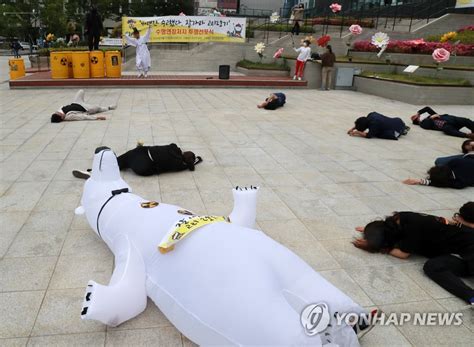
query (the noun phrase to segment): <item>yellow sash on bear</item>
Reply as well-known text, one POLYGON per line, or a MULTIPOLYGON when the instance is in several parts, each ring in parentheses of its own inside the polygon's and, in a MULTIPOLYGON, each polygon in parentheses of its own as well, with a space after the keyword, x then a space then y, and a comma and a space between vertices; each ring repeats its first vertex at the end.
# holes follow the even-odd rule
POLYGON ((176 243, 180 241, 190 234, 191 232, 211 223, 222 222, 229 222, 228 217, 218 216, 191 216, 181 219, 172 226, 168 232, 163 238, 158 247, 159 251, 163 254, 173 250, 176 243))

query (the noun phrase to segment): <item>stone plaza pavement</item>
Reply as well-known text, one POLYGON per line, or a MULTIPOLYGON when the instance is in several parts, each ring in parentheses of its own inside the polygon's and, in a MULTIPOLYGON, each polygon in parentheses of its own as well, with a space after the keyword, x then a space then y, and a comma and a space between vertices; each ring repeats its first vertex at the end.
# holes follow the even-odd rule
MULTIPOLYGON (((386 312, 455 312, 465 304, 426 278, 422 271, 423 257, 400 260, 387 255, 363 253, 349 243, 356 234, 354 227, 397 210, 420 211, 450 217, 461 205, 474 197, 474 188, 458 190, 402 185, 401 180, 408 177, 422 177, 436 157, 459 153, 462 140, 413 127, 409 135, 399 141, 353 138, 345 134, 355 118, 374 110, 407 120, 418 108, 412 105, 348 91, 287 90, 287 106, 277 111, 258 110, 256 106, 271 90, 253 89, 86 89, 86 100, 105 105, 119 103, 107 121, 50 124, 50 114, 71 100, 76 90, 9 90, 5 82, 0 87, 1 132, 0 335, 0 346, 49 345, 189 346, 193 344, 177 331, 150 301, 144 314, 116 328, 108 328, 98 322, 80 320, 81 303, 88 279, 107 285, 113 269, 113 257, 103 242, 97 238, 82 216, 74 216, 74 210, 79 204, 84 181, 76 179, 70 174, 73 168, 90 168, 94 149, 101 145, 110 146, 117 154, 134 147, 140 138, 147 144, 165 144, 173 142, 202 156, 204 161, 196 170, 145 178, 126 172, 124 178, 136 192, 146 198, 177 204, 201 214, 227 214, 232 206, 231 188, 237 185, 259 185, 258 228, 297 253, 326 278, 363 306, 380 308, 386 312)), ((403 326, 377 327, 360 341, 363 346, 405 346, 470 345, 474 339, 474 322, 472 311, 466 311, 462 326, 438 327, 403 326)), ((473 118, 472 106, 435 106, 435 110, 473 118)))

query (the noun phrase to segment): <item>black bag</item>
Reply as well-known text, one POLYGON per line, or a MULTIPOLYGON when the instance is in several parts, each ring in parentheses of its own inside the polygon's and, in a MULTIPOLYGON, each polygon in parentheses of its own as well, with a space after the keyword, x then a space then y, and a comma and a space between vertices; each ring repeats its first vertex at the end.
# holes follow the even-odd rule
POLYGON ((311 59, 316 60, 321 60, 321 58, 319 54, 317 53, 312 53, 311 55, 311 59))

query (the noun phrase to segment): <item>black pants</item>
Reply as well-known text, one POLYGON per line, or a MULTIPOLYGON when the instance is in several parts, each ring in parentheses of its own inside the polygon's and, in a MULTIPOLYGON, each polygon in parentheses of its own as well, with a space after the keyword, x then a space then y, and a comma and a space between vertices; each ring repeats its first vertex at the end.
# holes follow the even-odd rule
MULTIPOLYGON (((458 117, 446 114, 440 115, 440 119, 447 122, 446 123, 441 130, 447 135, 465 138, 468 137, 466 133, 459 131, 464 127, 468 128, 472 132, 474 132, 474 122, 468 118, 458 117)), ((427 114, 431 115, 437 114, 431 107, 427 106, 418 111, 420 115, 424 113, 429 113, 427 114)))
POLYGON ((474 276, 474 253, 462 259, 452 255, 444 255, 429 259, 424 265, 423 270, 427 276, 450 293, 470 303, 474 296, 474 289, 465 284, 459 277, 463 277, 474 276))
POLYGON ((448 122, 443 126, 442 131, 446 134, 451 136, 462 137, 464 138, 468 136, 466 133, 459 131, 464 127, 468 128, 472 132, 474 132, 474 122, 467 118, 451 116, 452 115, 441 115, 441 119, 448 122))
POLYGON ((295 23, 291 31, 292 35, 293 34, 299 35, 300 31, 300 26, 299 21, 295 21, 295 23))
POLYGON ((88 37, 88 41, 89 51, 96 50, 98 50, 100 38, 100 34, 99 33, 97 34, 89 34, 88 37))
POLYGON ((153 162, 149 157, 147 147, 137 147, 129 151, 118 157, 118 163, 120 170, 131 168, 137 175, 144 176, 148 176, 158 173, 153 162))

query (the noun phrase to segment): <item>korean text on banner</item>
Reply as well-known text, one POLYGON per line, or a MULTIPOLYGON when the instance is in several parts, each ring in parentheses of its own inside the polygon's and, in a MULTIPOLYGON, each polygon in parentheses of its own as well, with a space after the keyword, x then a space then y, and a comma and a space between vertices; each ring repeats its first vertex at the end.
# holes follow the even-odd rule
POLYGON ((246 19, 233 17, 187 16, 168 16, 164 17, 122 17, 122 34, 131 36, 134 28, 140 31, 143 36, 150 24, 152 28, 150 42, 232 42, 241 43, 245 42, 246 24, 246 19))
POLYGON ((457 0, 456 3, 456 8, 461 8, 474 7, 474 0, 457 0))

